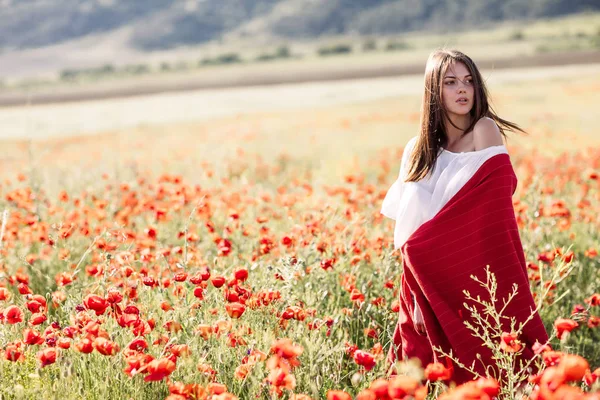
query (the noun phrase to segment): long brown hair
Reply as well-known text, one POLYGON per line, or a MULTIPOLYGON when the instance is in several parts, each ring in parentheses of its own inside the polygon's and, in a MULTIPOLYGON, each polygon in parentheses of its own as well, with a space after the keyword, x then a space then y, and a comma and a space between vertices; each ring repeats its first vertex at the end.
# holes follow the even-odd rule
POLYGON ((420 119, 420 132, 418 136, 409 161, 409 168, 406 181, 418 181, 424 178, 434 168, 440 149, 447 144, 447 138, 444 122, 446 118, 454 126, 459 129, 450 119, 442 101, 442 81, 448 68, 451 64, 460 62, 464 64, 471 74, 474 88, 474 104, 470 111, 471 123, 465 130, 461 137, 470 132, 478 120, 483 117, 489 117, 496 122, 502 135, 506 138, 505 130, 527 133, 516 124, 498 117, 488 101, 488 91, 479 71, 472 59, 457 49, 435 49, 429 56, 427 61, 424 79, 424 92, 421 106, 420 119))

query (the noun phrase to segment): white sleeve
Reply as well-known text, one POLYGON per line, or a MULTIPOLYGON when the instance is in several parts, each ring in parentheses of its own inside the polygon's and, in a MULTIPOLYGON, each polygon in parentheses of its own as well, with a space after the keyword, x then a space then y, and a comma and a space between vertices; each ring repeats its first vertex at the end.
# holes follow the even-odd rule
POLYGON ((382 203, 382 207, 380 213, 387 217, 395 220, 396 219, 404 187, 405 186, 404 181, 407 177, 409 165, 409 161, 412 150, 416 141, 417 137, 415 136, 408 142, 403 151, 399 174, 396 180, 389 189, 382 203))

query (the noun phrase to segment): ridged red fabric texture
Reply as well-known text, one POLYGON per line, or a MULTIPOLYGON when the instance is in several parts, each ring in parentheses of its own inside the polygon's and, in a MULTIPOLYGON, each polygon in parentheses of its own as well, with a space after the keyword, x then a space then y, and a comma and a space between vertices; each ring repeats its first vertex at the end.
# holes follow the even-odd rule
MULTIPOLYGON (((497 310, 501 309, 503 302, 512 291, 513 285, 517 284, 518 294, 509 304, 503 314, 514 318, 519 322, 525 321, 536 307, 530 289, 524 254, 513 207, 512 198, 518 182, 508 154, 498 154, 487 160, 474 175, 434 217, 420 226, 401 247, 403 267, 399 317, 393 336, 393 343, 388 354, 388 362, 416 357, 424 366, 433 361, 447 363, 432 350, 437 346, 454 355, 465 365, 470 366, 475 360, 475 370, 484 376, 488 366, 494 369, 493 375, 500 373, 489 350, 465 325, 466 320, 476 325, 463 303, 474 305, 467 300, 463 291, 468 290, 472 297, 490 300, 487 290, 469 277, 474 274, 480 281, 486 282, 486 264, 497 279, 497 310), (423 315, 427 336, 422 336, 415 331, 412 319, 414 307, 411 292, 415 297, 423 315)), ((544 343, 549 339, 540 316, 536 311, 519 338, 525 347, 521 358, 527 360, 533 356, 532 345, 537 341, 544 343)), ((459 384, 474 378, 473 374, 455 364, 453 380, 459 384)), ((510 332, 509 320, 503 320, 503 331, 510 332)))

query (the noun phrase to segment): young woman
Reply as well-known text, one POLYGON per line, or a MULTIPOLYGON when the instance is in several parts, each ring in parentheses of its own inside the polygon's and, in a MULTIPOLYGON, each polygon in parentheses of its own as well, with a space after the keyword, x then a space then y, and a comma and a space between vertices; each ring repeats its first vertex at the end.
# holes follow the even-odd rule
MULTIPOLYGON (((490 324, 515 339, 507 344, 507 349, 521 351, 518 367, 526 368, 534 353, 532 347, 536 342, 545 343, 548 337, 531 294, 524 255, 511 199, 518 182, 502 139, 506 130, 525 132, 520 127, 497 116, 489 105, 486 86, 476 65, 467 55, 455 50, 438 49, 430 53, 425 72, 425 88, 421 110, 420 132, 405 145, 398 178, 384 197, 381 214, 396 220, 393 245, 402 252, 403 270, 400 295, 401 307, 388 358, 389 363, 399 359, 418 358, 424 366, 433 361, 448 363, 450 359, 441 354, 452 354, 465 368, 453 363, 454 381, 460 383, 479 376, 499 374, 490 351, 464 323, 469 322, 479 329, 478 324, 464 305, 476 305, 466 299, 466 291, 474 298, 490 299, 486 289, 471 277, 486 282, 487 267, 497 280, 497 307, 506 317, 500 321, 490 320, 490 324), (517 294, 503 310, 503 303, 515 286, 517 294), (518 323, 511 327, 510 318, 518 323)), ((492 337, 492 341, 500 341, 501 337, 492 337)))

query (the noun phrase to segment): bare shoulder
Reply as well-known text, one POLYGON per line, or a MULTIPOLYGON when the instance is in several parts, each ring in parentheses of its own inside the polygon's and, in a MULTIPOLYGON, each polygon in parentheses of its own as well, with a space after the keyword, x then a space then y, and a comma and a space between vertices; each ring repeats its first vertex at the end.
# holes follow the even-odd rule
POLYGON ((477 121, 473 129, 473 139, 476 151, 492 146, 503 145, 503 138, 498 126, 494 120, 488 117, 483 117, 477 121))

